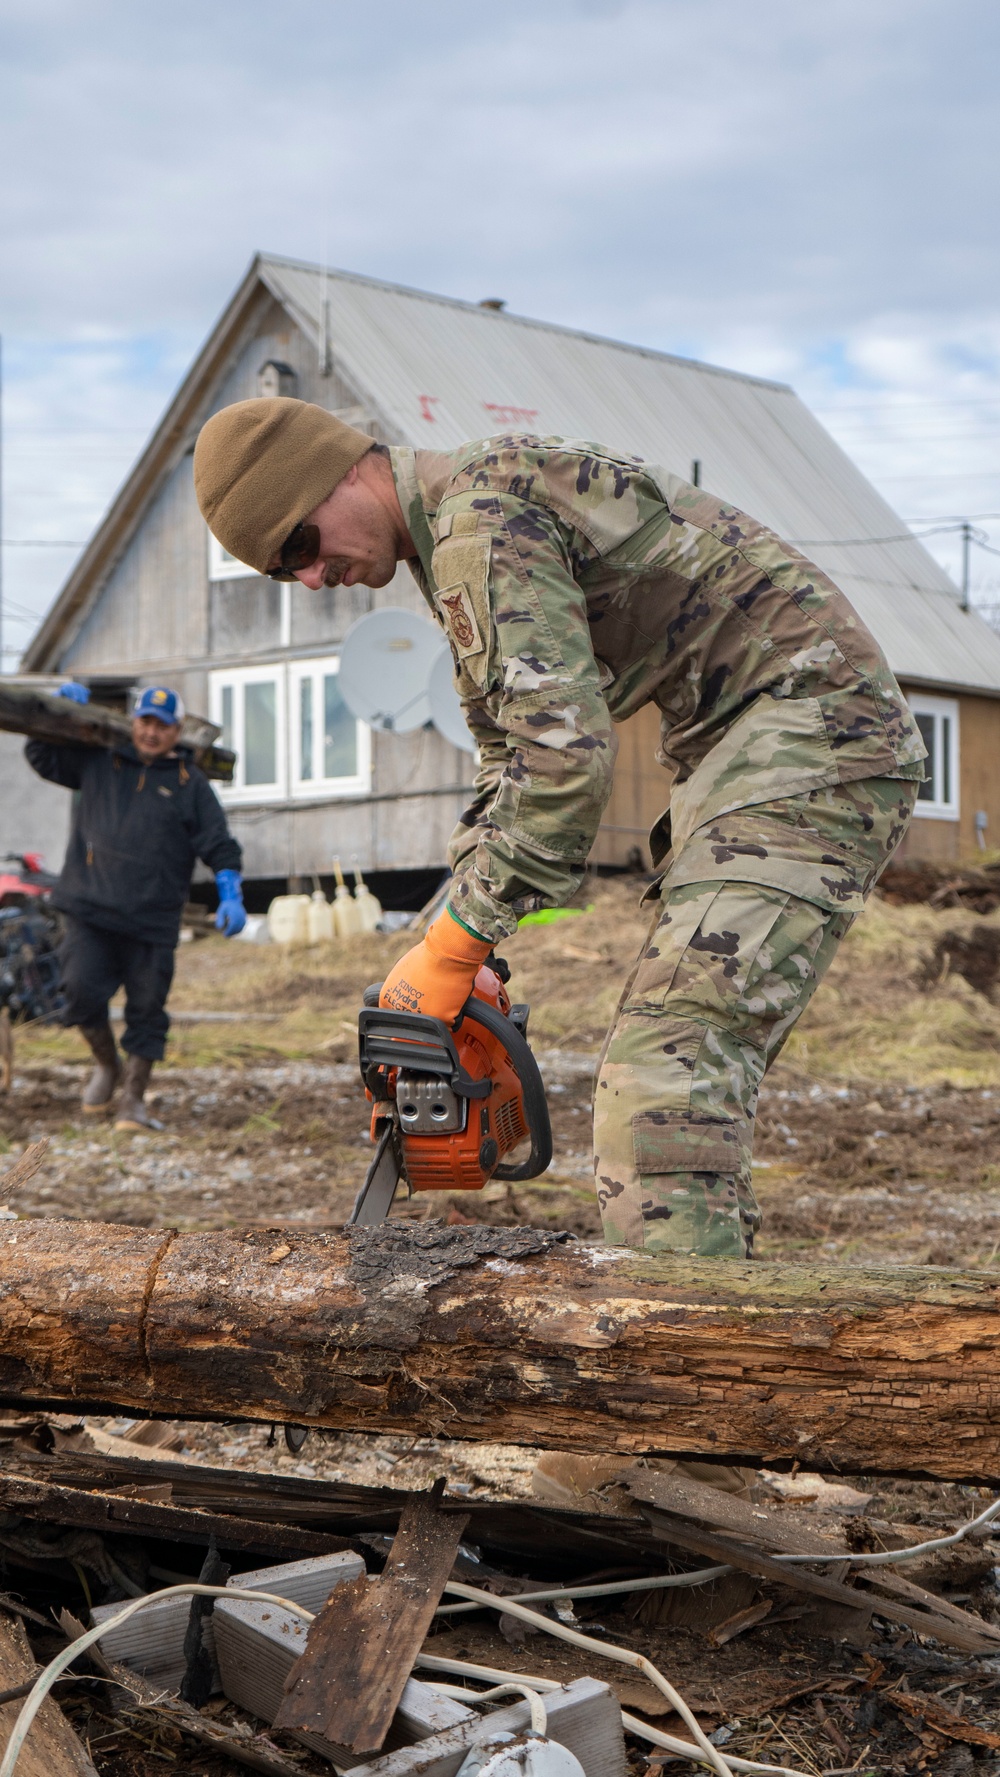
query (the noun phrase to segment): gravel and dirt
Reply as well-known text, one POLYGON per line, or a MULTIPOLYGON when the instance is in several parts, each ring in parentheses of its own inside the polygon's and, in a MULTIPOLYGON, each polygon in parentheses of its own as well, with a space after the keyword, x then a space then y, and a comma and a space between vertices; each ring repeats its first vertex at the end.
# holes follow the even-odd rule
MULTIPOLYGON (((82 1116, 78 1101, 87 1061, 75 1032, 18 1032, 13 1090, 0 1101, 0 1150, 12 1157, 43 1135, 51 1144, 44 1164, 10 1205, 16 1214, 83 1217, 189 1228, 240 1225, 335 1227, 343 1222, 369 1159, 368 1114, 356 1067, 355 1019, 362 991, 408 943, 401 935, 293 951, 206 940, 181 945, 171 1008, 176 1018, 166 1065, 154 1071, 151 1102, 162 1131, 117 1135, 109 1119, 82 1116)), ((975 960, 1000 936, 1000 916, 874 902, 849 936, 829 976, 762 1089, 755 1155, 755 1185, 766 1217, 759 1256, 991 1265, 1000 1253, 1000 986, 983 978, 975 960)), ((591 884, 585 910, 554 925, 522 929, 506 948, 516 995, 532 1001, 531 1036, 546 1081, 555 1139, 554 1165, 537 1183, 513 1187, 497 1184, 474 1196, 425 1194, 395 1213, 560 1225, 599 1238, 590 1162, 592 1072, 620 984, 646 927, 634 881, 591 884)))

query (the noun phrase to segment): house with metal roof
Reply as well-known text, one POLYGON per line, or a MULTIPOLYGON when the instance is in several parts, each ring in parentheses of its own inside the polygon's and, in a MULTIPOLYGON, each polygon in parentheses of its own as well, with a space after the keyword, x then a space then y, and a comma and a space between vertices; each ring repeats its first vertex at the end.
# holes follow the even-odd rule
MULTIPOLYGON (((235 782, 220 792, 245 850, 247 876, 279 880, 328 873, 334 854, 371 872, 439 866, 471 776, 471 761, 432 728, 404 736, 371 732, 349 714, 337 684, 341 639, 357 616, 385 604, 424 608, 406 568, 381 592, 358 587, 315 592, 262 578, 225 555, 201 520, 192 485, 193 444, 204 419, 229 402, 260 394, 316 401, 387 442, 442 449, 510 427, 595 441, 653 460, 708 487, 797 543, 841 585, 885 649, 928 743, 932 763, 907 844, 909 855, 954 858, 1000 840, 1000 635, 962 604, 949 578, 788 386, 507 313, 497 303, 468 303, 262 254, 254 261, 28 648, 24 668, 122 684, 175 683, 190 707, 212 715, 240 756, 235 782)), ((658 714, 646 709, 623 726, 614 795, 594 853, 597 862, 622 864, 645 856, 644 835, 666 801, 665 779, 654 761, 658 714)))

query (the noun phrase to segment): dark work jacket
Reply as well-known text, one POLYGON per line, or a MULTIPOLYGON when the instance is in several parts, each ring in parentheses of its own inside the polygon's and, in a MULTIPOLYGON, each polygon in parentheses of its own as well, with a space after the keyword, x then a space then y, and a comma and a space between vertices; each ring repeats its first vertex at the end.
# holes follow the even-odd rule
POLYGON ((113 749, 51 744, 32 740, 25 746, 25 757, 40 777, 80 792, 64 865, 51 900, 58 910, 96 926, 151 942, 175 944, 195 862, 199 858, 214 871, 241 868, 242 850, 228 830, 225 815, 205 775, 188 754, 178 751, 145 765, 127 742, 113 749))

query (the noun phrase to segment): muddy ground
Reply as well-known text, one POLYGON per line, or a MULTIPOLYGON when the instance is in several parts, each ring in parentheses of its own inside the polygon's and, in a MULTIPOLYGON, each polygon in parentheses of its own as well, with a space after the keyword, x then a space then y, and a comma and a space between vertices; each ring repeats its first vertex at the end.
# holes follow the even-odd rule
MULTIPOLYGON (((132 1136, 116 1134, 109 1118, 84 1118, 78 1104, 86 1064, 76 1033, 18 1033, 14 1090, 0 1102, 0 1146, 12 1155, 43 1134, 51 1143, 46 1163, 10 1204, 16 1214, 83 1217, 192 1228, 242 1225, 340 1227, 369 1159, 368 1115, 356 1068, 355 1017, 364 983, 379 976, 406 940, 372 937, 356 946, 287 952, 208 940, 181 946, 172 1005, 176 1020, 167 1063, 155 1071, 151 1102, 163 1130, 132 1136)), ((1000 944, 1000 917, 875 904, 849 936, 833 970, 762 1089, 755 1154, 755 1186, 766 1218, 758 1255, 991 1266, 1000 1255, 1000 994, 981 957, 1000 944)), ((548 1091, 556 1154, 549 1172, 534 1185, 492 1186, 475 1196, 427 1194, 399 1207, 399 1214, 562 1225, 583 1236, 601 1234, 591 1183, 591 1094, 594 1065, 622 978, 645 930, 633 883, 594 885, 591 910, 549 927, 523 929, 506 949, 513 968, 512 991, 533 1001, 531 1032, 548 1091)))
MULTIPOLYGON (((1000 1262, 1000 974, 1000 915, 876 902, 855 928, 761 1095, 754 1182, 765 1214, 760 1262, 790 1257, 996 1267, 1000 1262)), ((293 953, 208 939, 181 946, 172 1009, 177 1016, 168 1063, 153 1075, 160 1132, 126 1137, 78 1110, 85 1060, 76 1034, 44 1031, 18 1034, 13 1091, 0 1101, 0 1151, 14 1158, 26 1143, 47 1135, 50 1149, 38 1174, 10 1203, 11 1215, 84 1217, 189 1228, 250 1225, 340 1227, 368 1161, 367 1114, 354 1063, 354 1023, 363 985, 380 977, 408 940, 403 935, 293 953)), ((696 1624, 609 1608, 590 1619, 612 1638, 640 1646, 696 1701, 708 1727, 721 1729, 730 1750, 807 1771, 1000 1772, 990 1736, 1000 1733, 1000 1662, 968 1661, 882 1629, 865 1650, 827 1640, 779 1599, 767 1620, 716 1649, 696 1624), (932 1730, 893 1695, 931 1692, 970 1717, 985 1737, 975 1744, 932 1730)), ((588 884, 581 911, 556 925, 523 929, 507 948, 515 997, 532 1000, 532 1037, 546 1079, 555 1137, 553 1168, 536 1184, 413 1199, 398 1214, 559 1226, 596 1239, 601 1232, 590 1181, 590 1097, 593 1068, 622 978, 646 928, 634 882, 588 884)), ((533 1451, 434 1442, 313 1435, 297 1455, 254 1425, 175 1427, 186 1460, 414 1488, 445 1472, 451 1489, 473 1496, 530 1494, 533 1451)), ((856 1479, 876 1520, 951 1526, 983 1503, 972 1491, 856 1479)), ((453 1653, 547 1673, 588 1670, 536 1636, 514 1651, 481 1619, 468 1619, 446 1637, 453 1653)), ((142 1749, 113 1740, 92 1750, 102 1777, 144 1777, 168 1764, 200 1773, 231 1768, 181 1748, 142 1749)), ((991 1545, 949 1593, 995 1621, 999 1602, 991 1545)), ((128 1421, 104 1421, 94 1430, 122 1433, 128 1421)))

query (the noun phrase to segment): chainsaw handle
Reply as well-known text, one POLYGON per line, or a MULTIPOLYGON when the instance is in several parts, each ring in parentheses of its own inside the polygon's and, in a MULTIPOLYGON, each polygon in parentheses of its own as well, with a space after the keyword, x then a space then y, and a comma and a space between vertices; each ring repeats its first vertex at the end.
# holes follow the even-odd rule
POLYGON ((545 1091, 536 1059, 521 1029, 508 1016, 475 995, 470 995, 463 1008, 458 1023, 467 1018, 483 1027, 502 1043, 518 1077, 522 1089, 525 1113, 532 1148, 527 1159, 517 1165, 498 1165, 491 1176, 512 1182, 531 1179, 546 1171, 552 1160, 552 1133, 545 1091))

